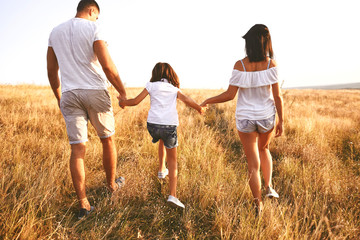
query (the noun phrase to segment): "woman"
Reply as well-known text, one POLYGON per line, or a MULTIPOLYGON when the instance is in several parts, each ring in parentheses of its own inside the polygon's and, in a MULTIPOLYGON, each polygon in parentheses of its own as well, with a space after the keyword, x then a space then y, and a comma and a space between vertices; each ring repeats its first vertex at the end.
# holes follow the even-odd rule
POLYGON ((232 100, 238 91, 238 98, 235 118, 239 137, 244 149, 248 165, 249 183, 257 208, 257 213, 261 212, 263 207, 261 193, 260 167, 263 173, 267 197, 274 197, 278 198, 279 196, 273 188, 271 183, 272 173, 272 158, 269 149, 270 140, 275 126, 275 137, 281 136, 283 131, 283 102, 278 81, 278 75, 277 66, 273 59, 273 53, 270 33, 267 27, 261 24, 255 24, 243 37, 246 43, 245 48, 247 56, 243 59, 236 62, 234 68, 228 89, 220 95, 210 98, 204 101, 200 106, 205 106, 208 104, 220 103, 232 100), (278 120, 275 125, 275 116, 277 112, 278 120))

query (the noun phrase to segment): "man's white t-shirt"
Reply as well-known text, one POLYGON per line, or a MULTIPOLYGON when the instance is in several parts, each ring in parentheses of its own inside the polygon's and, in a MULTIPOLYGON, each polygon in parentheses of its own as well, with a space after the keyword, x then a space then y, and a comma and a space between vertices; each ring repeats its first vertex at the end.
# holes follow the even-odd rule
POLYGON ((68 21, 54 28, 50 34, 48 46, 53 48, 59 65, 61 77, 61 91, 64 92, 76 89, 107 89, 107 79, 95 54, 93 48, 93 43, 98 40, 104 40, 99 30, 98 26, 95 22, 80 18, 73 18, 68 21))
POLYGON ((177 94, 180 90, 179 88, 175 87, 171 84, 166 81, 162 82, 161 80, 156 82, 148 82, 145 87, 150 95, 150 109, 148 115, 147 122, 155 124, 166 125, 173 125, 178 126, 179 124, 177 109, 176 110, 177 102, 177 94))

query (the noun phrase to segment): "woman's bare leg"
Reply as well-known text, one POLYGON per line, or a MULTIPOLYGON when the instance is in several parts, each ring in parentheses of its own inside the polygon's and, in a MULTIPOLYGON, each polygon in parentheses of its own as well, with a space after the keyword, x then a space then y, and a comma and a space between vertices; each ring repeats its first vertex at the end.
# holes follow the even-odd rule
POLYGON ((249 181, 250 188, 255 199, 256 203, 258 206, 262 204, 261 194, 261 190, 260 167, 260 161, 257 142, 258 134, 257 132, 246 133, 240 132, 238 131, 239 136, 242 143, 247 160, 248 165, 249 181))
POLYGON ((269 150, 269 146, 273 129, 268 132, 259 134, 258 145, 259 152, 260 158, 261 169, 263 174, 264 179, 265 187, 266 188, 270 186, 271 188, 272 174, 272 167, 273 169, 272 158, 269 150))

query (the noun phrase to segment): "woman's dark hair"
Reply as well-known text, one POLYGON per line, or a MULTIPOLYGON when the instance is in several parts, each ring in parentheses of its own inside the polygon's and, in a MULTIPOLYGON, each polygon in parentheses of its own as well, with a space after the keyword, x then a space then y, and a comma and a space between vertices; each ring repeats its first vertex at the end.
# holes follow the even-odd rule
POLYGON ((91 6, 93 6, 97 8, 100 14, 100 10, 99 6, 95 0, 81 0, 79 3, 77 8, 77 12, 81 12, 82 11, 88 7, 91 6))
POLYGON ((179 80, 177 75, 173 69, 170 65, 171 64, 166 63, 158 62, 153 69, 152 74, 152 78, 151 76, 150 82, 154 82, 161 81, 161 79, 165 78, 166 79, 174 86, 178 88, 180 87, 180 85, 179 80))
POLYGON ((273 58, 273 52, 271 38, 269 30, 265 25, 261 24, 257 24, 250 28, 250 29, 243 37, 245 40, 245 50, 250 62, 258 62, 266 60, 267 56, 271 58, 273 58))

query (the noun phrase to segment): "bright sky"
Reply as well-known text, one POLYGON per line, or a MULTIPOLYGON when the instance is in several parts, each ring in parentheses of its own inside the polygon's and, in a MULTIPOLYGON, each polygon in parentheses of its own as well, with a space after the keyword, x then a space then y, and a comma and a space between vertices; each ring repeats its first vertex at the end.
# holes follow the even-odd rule
MULTIPOLYGON (((160 61, 169 63, 179 75, 181 88, 226 88, 235 62, 245 57, 243 36, 252 25, 259 23, 267 25, 271 33, 275 58, 279 66, 283 87, 322 85, 360 82, 360 40, 358 5, 356 0, 333 1, 315 0, 292 1, 286 0, 262 1, 216 0, 98 0, 101 11, 98 21, 107 37, 110 53, 119 71, 121 78, 127 87, 143 87, 150 78, 153 66, 160 61)), ((15 0, 2 2, 2 20, 0 24, 0 63, 1 69, 0 84, 17 84, 22 83, 48 85, 46 69, 46 56, 48 37, 53 27, 75 16, 78 1, 72 0, 15 0)))

